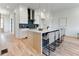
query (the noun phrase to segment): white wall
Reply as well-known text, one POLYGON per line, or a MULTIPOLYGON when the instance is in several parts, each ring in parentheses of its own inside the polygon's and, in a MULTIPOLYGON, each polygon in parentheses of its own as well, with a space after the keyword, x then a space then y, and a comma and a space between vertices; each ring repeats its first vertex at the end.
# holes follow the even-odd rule
MULTIPOLYGON (((9 15, 9 11, 5 10, 7 9, 0 8, 1 19, 3 19, 4 24, 3 22, 4 28, 0 28, 1 30, 2 33, 3 31, 6 32, 10 32, 10 27, 9 23, 10 25, 9 15)), ((1 22, 0 21, 0 23, 1 23, 1 22)))
POLYGON ((4 18, 3 17, 4 23, 4 32, 6 32, 10 33, 11 31, 11 21, 9 15, 5 15, 3 16, 4 18))
POLYGON ((6 14, 8 15, 3 15, 4 25, 4 32, 13 33, 14 35, 14 19, 15 21, 14 17, 14 13, 10 12, 12 13, 6 14), (11 23, 12 23, 12 24, 11 25, 11 23))
POLYGON ((79 33, 79 7, 74 7, 76 8, 72 8, 64 10, 63 11, 54 13, 54 17, 57 17, 59 19, 60 18, 61 19, 63 17, 67 17, 67 22, 66 31, 66 35, 71 36, 76 36, 77 33, 79 33))
POLYGON ((14 27, 15 36, 19 36, 18 35, 20 31, 19 30, 19 24, 20 20, 19 9, 17 8, 14 13, 14 20, 15 18, 14 23, 15 24, 14 27))

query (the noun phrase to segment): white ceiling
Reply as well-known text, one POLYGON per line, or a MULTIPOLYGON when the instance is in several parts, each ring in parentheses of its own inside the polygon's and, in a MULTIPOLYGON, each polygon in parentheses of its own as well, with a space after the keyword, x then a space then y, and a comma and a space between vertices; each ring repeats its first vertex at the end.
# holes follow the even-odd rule
POLYGON ((79 3, 0 3, 0 8, 3 8, 8 10, 11 11, 19 7, 19 6, 28 7, 36 9, 42 8, 40 9, 46 9, 46 10, 54 12, 64 10, 70 8, 78 7, 79 5, 79 3))

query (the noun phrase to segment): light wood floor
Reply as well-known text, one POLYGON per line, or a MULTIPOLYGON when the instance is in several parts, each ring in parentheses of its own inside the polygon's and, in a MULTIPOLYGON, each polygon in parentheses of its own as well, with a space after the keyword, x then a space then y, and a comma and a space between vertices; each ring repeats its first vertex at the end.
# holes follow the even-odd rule
MULTIPOLYGON (((0 50, 5 49, 3 48, 7 48, 8 49, 8 53, 7 53, 2 56, 36 56, 40 54, 36 54, 38 53, 33 49, 31 48, 29 43, 29 39, 18 39, 13 36, 13 35, 5 33, 0 33, 0 50)), ((66 37, 65 36, 63 43, 58 47, 57 47, 55 52, 51 52, 51 55, 54 56, 79 56, 79 40, 74 38, 66 37)))
POLYGON ((29 43, 29 40, 27 39, 18 39, 13 36, 13 35, 5 33, 0 33, 0 50, 7 48, 8 49, 8 53, 4 54, 4 56, 8 56, 6 55, 11 56, 31 56, 38 55, 36 51, 33 49, 31 47, 29 43))
POLYGON ((79 56, 79 39, 77 39, 69 37, 64 37, 64 40, 62 44, 58 47, 57 47, 55 52, 51 52, 51 55, 54 56, 79 56))

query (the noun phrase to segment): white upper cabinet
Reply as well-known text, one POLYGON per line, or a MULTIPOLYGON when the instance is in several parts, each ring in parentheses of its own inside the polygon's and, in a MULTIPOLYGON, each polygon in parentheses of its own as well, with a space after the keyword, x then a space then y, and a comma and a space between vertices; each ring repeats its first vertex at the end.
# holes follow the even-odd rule
POLYGON ((35 20, 34 24, 39 24, 40 16, 40 12, 36 10, 35 11, 35 20))
POLYGON ((20 10, 20 23, 24 23, 27 24, 28 22, 28 17, 27 8, 22 8, 18 9, 20 10))
POLYGON ((40 14, 41 12, 41 19, 46 19, 46 13, 41 11, 40 14))

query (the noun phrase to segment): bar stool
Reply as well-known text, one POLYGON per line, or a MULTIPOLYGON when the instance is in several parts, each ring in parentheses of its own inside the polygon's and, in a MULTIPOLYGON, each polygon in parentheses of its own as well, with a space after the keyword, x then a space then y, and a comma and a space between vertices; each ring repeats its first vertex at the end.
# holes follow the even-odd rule
POLYGON ((54 32, 50 32, 49 35, 49 42, 48 49, 53 52, 56 50, 56 46, 54 45, 55 43, 55 34, 54 33, 56 32, 52 31, 54 32))
POLYGON ((65 33, 64 34, 64 29, 62 27, 60 30, 60 43, 62 43, 64 39, 65 33))
POLYGON ((55 37, 56 35, 55 40, 55 45, 56 47, 60 46, 60 41, 59 43, 60 39, 59 34, 60 36, 59 31, 58 29, 55 33, 55 37))
POLYGON ((55 36, 54 34, 54 39, 53 37, 51 44, 50 41, 51 34, 55 32, 50 33, 52 32, 47 32, 49 33, 45 33, 44 32, 43 37, 42 43, 43 41, 42 45, 43 43, 43 52, 42 53, 47 56, 51 55, 50 54, 50 51, 53 52, 56 50, 56 46, 54 45, 55 43, 55 36), (46 36, 47 36, 47 37, 46 38, 46 36))
MULTIPOLYGON (((56 32, 59 30, 54 30, 56 31, 52 31, 52 32, 54 36, 53 40, 52 38, 53 41, 48 45, 48 49, 53 52, 55 51, 57 46, 59 46, 59 43, 57 42, 58 38, 55 37, 57 37, 56 34, 56 32)), ((52 33, 50 37, 49 35, 49 42, 51 38, 50 38, 52 35, 52 33)), ((50 34, 50 33, 49 32, 49 34, 50 34)))
POLYGON ((47 56, 51 55, 50 54, 50 50, 48 48, 49 42, 48 33, 43 33, 42 36, 42 42, 43 52, 42 53, 47 56))

